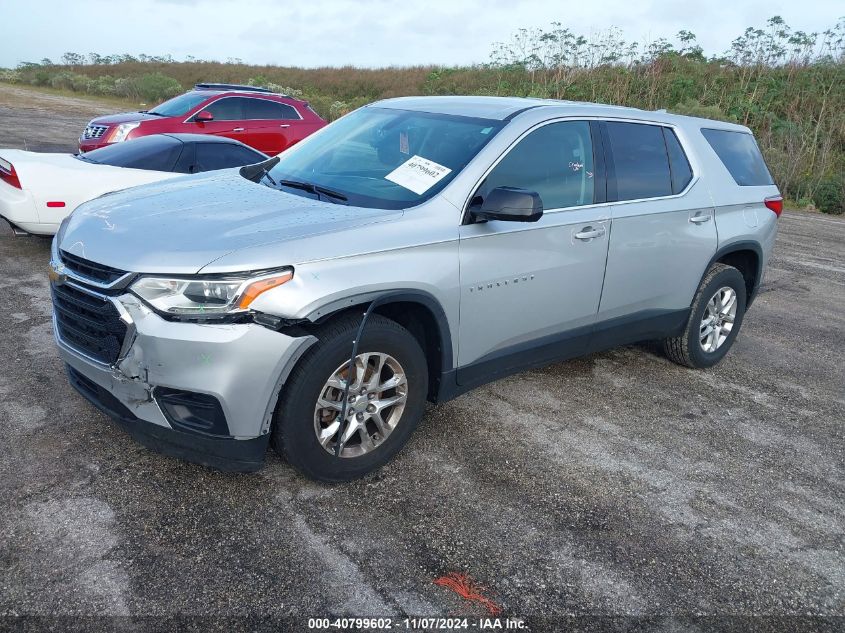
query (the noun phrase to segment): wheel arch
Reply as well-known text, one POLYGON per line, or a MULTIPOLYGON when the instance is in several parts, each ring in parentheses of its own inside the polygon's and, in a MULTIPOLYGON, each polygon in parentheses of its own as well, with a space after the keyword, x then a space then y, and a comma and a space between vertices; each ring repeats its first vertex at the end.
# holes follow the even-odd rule
POLYGON ((737 268, 745 279, 746 291, 746 308, 750 307, 759 289, 762 275, 763 250, 760 243, 748 240, 731 243, 722 247, 716 252, 702 275, 702 280, 714 263, 723 263, 737 268))
POLYGON ((399 289, 379 292, 373 292, 350 296, 341 301, 316 309, 304 318, 318 325, 345 315, 358 313, 358 319, 362 318, 367 305, 373 302, 378 302, 373 312, 395 321, 407 329, 418 341, 426 357, 429 375, 429 388, 428 399, 433 402, 439 400, 445 376, 452 375, 453 365, 453 352, 451 331, 445 311, 439 301, 430 293, 416 289, 399 289))

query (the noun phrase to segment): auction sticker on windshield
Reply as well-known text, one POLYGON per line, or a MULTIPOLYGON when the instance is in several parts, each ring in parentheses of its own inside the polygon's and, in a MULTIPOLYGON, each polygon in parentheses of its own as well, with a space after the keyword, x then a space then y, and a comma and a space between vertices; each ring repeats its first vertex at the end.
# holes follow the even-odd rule
POLYGON ((420 196, 451 172, 451 169, 419 156, 415 155, 385 176, 386 179, 414 192, 420 196))

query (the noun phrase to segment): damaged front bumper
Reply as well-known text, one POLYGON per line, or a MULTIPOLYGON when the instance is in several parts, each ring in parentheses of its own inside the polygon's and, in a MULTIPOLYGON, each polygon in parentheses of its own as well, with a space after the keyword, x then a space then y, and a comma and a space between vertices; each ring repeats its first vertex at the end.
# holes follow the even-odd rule
MULTIPOLYGON (((113 418, 135 438, 154 450, 224 470, 252 471, 261 467, 268 442, 277 396, 293 365, 316 339, 311 336, 291 336, 254 323, 190 323, 165 320, 130 293, 117 296, 98 296, 113 303, 128 329, 117 360, 110 364, 99 361, 63 340, 54 310, 53 327, 61 358, 67 363, 70 382, 82 395, 113 418)), ((89 288, 76 288, 94 294, 89 288)))

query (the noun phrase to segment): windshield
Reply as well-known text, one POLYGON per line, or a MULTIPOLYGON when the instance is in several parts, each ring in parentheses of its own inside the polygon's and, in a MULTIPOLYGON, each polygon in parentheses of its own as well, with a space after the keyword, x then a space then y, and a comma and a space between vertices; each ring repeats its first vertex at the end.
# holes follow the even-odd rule
MULTIPOLYGON (((365 107, 341 118, 316 135, 301 142, 279 156, 280 162, 269 172, 271 178, 287 191, 301 195, 309 193, 302 183, 326 189, 343 196, 350 205, 373 208, 396 209, 414 206, 428 199, 445 187, 502 127, 502 121, 374 107, 365 107), (287 186, 282 182, 299 183, 298 187, 287 186)), ((265 178, 262 182, 272 187, 272 181, 265 178)))
POLYGON ((178 96, 163 103, 150 110, 149 113, 164 116, 182 116, 213 95, 206 92, 188 92, 188 93, 178 96))

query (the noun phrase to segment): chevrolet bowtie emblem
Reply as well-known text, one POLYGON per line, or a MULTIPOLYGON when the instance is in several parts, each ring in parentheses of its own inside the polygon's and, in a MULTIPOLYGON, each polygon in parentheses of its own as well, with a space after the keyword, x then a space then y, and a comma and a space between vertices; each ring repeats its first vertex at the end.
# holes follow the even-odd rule
POLYGON ((48 277, 51 283, 58 285, 64 284, 67 279, 67 276, 65 272, 65 266, 62 264, 55 264, 51 263, 48 273, 48 277))

